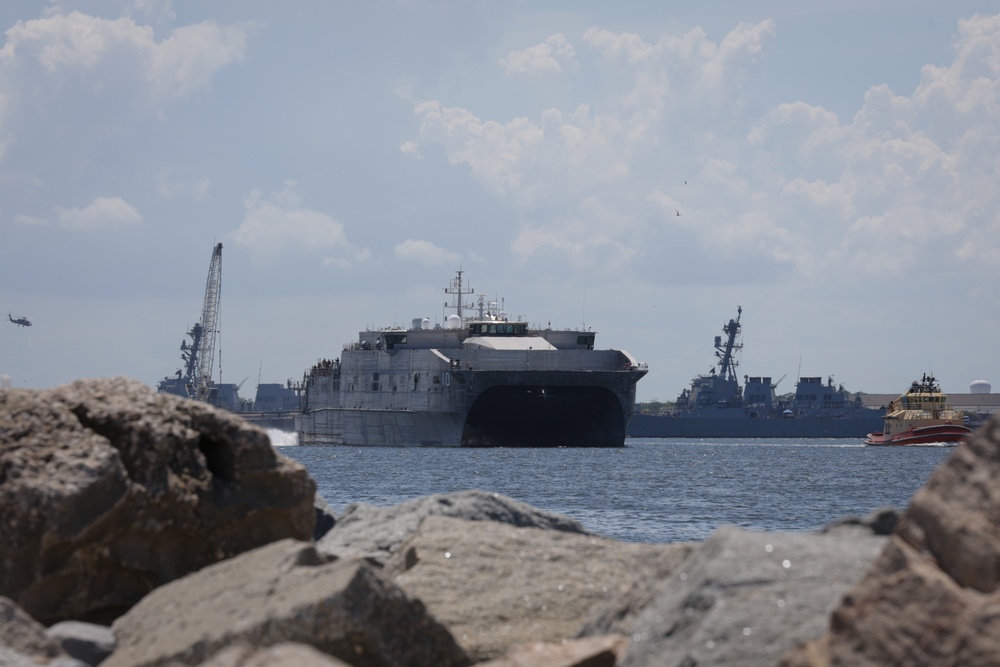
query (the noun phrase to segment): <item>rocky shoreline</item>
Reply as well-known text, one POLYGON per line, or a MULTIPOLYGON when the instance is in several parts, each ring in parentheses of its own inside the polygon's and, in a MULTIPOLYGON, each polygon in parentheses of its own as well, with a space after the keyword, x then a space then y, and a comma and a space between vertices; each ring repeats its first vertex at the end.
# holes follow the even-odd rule
POLYGON ((0 390, 0 665, 110 666, 204 665, 234 667, 265 665, 564 667, 646 667, 712 665, 1000 665, 1000 419, 994 418, 954 450, 901 514, 888 508, 865 518, 847 518, 817 532, 750 531, 727 525, 699 543, 641 544, 613 540, 587 531, 578 522, 484 490, 426 496, 392 507, 353 505, 335 518, 304 468, 275 451, 264 431, 227 412, 153 391, 137 381, 118 378, 82 381, 50 390, 0 390))

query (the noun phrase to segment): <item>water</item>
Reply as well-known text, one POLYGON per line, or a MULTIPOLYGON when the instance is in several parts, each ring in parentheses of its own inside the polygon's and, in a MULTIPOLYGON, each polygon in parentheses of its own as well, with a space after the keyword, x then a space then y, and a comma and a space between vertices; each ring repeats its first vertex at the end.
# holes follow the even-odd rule
MULTIPOLYGON (((318 492, 339 513, 352 501, 391 506, 427 494, 472 489, 498 492, 540 508, 570 516, 592 531, 621 540, 653 543, 705 539, 718 525, 733 524, 757 530, 814 530, 845 516, 863 516, 880 507, 905 508, 913 494, 953 449, 948 446, 906 447, 866 447, 855 441, 839 439, 789 440, 679 440, 631 438, 622 449, 452 449, 316 447, 281 446, 281 452, 305 465, 318 484, 318 492)), ((285 444, 294 444, 293 434, 283 434, 285 444)))

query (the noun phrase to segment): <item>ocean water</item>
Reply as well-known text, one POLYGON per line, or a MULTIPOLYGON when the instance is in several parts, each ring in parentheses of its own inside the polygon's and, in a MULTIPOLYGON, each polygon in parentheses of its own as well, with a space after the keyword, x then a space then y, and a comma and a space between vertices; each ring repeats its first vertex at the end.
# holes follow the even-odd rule
POLYGON ((571 516, 591 531, 620 540, 655 543, 705 539, 719 525, 733 524, 756 530, 815 530, 846 516, 863 516, 883 506, 904 510, 913 494, 952 450, 951 446, 899 447, 865 447, 858 441, 840 439, 784 440, 655 439, 629 438, 621 449, 482 449, 311 447, 295 446, 295 435, 272 431, 272 440, 283 454, 302 463, 316 480, 319 492, 337 513, 353 502, 391 506, 422 495, 475 488, 504 494, 539 508, 571 516))

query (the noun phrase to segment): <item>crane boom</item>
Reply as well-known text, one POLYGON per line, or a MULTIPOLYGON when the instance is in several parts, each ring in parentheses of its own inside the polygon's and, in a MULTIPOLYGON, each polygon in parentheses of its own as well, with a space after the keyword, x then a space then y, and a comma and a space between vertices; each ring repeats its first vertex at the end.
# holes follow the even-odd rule
POLYGON ((212 384, 212 367, 214 360, 216 334, 221 292, 222 252, 222 242, 216 244, 214 248, 207 278, 201 320, 201 338, 197 360, 197 373, 195 377, 195 398, 203 401, 208 400, 212 384))

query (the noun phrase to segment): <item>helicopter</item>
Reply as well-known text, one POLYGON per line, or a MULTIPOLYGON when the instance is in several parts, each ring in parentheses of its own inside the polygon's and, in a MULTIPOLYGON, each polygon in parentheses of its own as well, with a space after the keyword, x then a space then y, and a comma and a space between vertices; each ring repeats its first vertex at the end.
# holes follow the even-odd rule
POLYGON ((8 317, 11 322, 20 326, 27 327, 32 326, 32 322, 25 317, 13 318, 9 312, 8 317))

